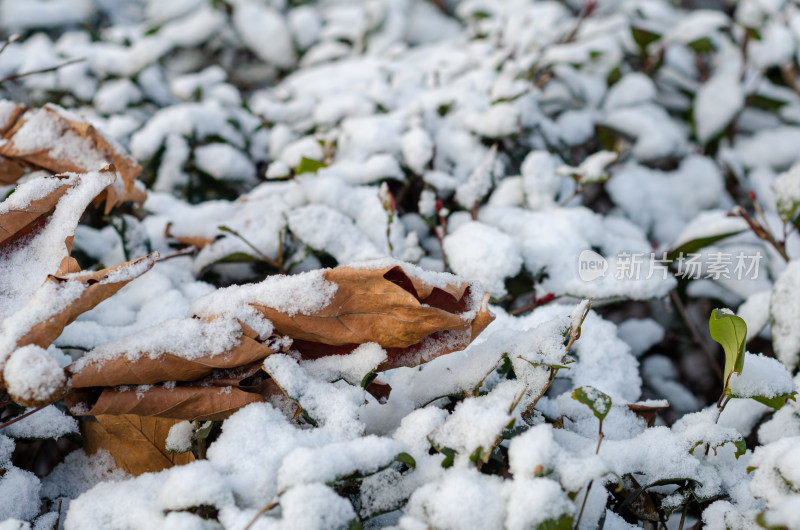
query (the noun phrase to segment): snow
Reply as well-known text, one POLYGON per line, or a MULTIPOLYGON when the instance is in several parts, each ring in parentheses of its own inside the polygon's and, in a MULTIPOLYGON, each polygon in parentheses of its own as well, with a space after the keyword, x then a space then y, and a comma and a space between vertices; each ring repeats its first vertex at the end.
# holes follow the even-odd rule
POLYGON ((367 475, 389 465, 400 452, 400 446, 396 441, 370 436, 349 441, 330 444, 323 449, 298 448, 287 455, 277 474, 277 480, 279 493, 301 485, 317 483, 331 483, 355 473, 367 475))
POLYGON ((794 385, 790 374, 778 360, 762 355, 756 355, 746 352, 742 374, 732 374, 729 385, 732 394, 737 397, 757 397, 772 398, 780 396, 785 396, 794 392, 794 385))
MULTIPOLYGON (((757 516, 773 526, 798 527, 797 467, 798 403, 790 400, 777 412, 748 397, 783 397, 794 391, 800 343, 796 329, 800 236, 790 223, 796 215, 800 104, 790 67, 800 36, 797 6, 777 0, 745 0, 725 11, 665 2, 603 3, 579 22, 580 2, 371 0, 367 2, 261 0, 156 2, 96 0, 0 1, 0 27, 22 33, 0 53, 0 78, 83 59, 73 65, 4 82, 0 121, 7 128, 20 100, 29 106, 15 136, 0 140, 3 149, 49 150, 49 155, 80 170, 97 170, 109 161, 65 122, 80 115, 144 166, 137 188, 150 194, 142 209, 123 205, 104 213, 90 203, 110 185, 122 192, 117 175, 88 172, 55 177, 27 166, 18 182, 2 184, 1 220, 29 218, 26 207, 64 186, 65 194, 31 229, 0 244, 0 379, 14 399, 46 402, 69 384, 62 367, 90 368, 109 360, 223 355, 242 341, 242 323, 277 350, 260 365, 287 394, 245 407, 214 428, 205 460, 134 478, 116 467, 113 457, 31 439, 79 436, 78 423, 57 403, 1 430, 0 525, 42 528, 63 520, 65 528, 244 528, 268 502, 277 506, 256 518, 253 528, 333 528, 359 522, 368 528, 528 528, 576 515, 593 480, 580 527, 631 528, 608 498, 614 477, 631 473, 643 487, 661 479, 694 478, 698 499, 718 499, 691 510, 685 526, 755 527, 757 516), (391 393, 373 397, 360 384, 397 353, 376 343, 358 345, 348 354, 303 361, 256 306, 271 307, 290 316, 315 313, 330 304, 338 290, 322 268, 348 264, 375 270, 396 265, 436 288, 468 281, 470 293, 457 312, 466 320, 486 308, 497 318, 471 343, 468 330, 430 339, 462 348, 420 365, 377 372, 376 386, 391 393), (680 297, 702 336, 708 309, 722 300, 747 322, 749 347, 744 372, 729 381, 733 399, 721 414, 708 399, 721 385, 667 294, 680 297), (136 280, 68 325, 51 347, 18 344, 32 326, 56 315, 86 290, 77 275, 51 281, 74 234, 73 255, 88 272, 158 252, 101 282, 136 280), (681 247, 698 252, 702 276, 710 272, 713 255, 761 254, 758 279, 681 279, 658 258, 681 247), (570 393, 587 385, 612 397, 597 455, 597 417, 570 393), (788 261, 730 211, 741 206, 783 242, 788 261), (627 406, 663 406, 651 428, 627 406), (569 353, 564 346, 591 299, 593 307, 569 353), (26 470, 12 464, 34 444, 44 448, 26 470), (641 50, 631 28, 650 30, 659 38, 641 50), (295 174, 303 158, 325 163, 318 171, 295 174), (591 259, 600 275, 589 280, 581 264, 591 259), (750 446, 737 460, 733 444, 744 437, 750 446), (403 451, 414 457, 416 466, 394 460, 403 451), (213 507, 211 519, 201 519, 197 506, 213 507), (632 256, 642 257, 638 271, 627 266, 632 256), (764 213, 753 212, 751 189, 764 213)), ((661 507, 677 508, 665 525, 678 527, 683 499, 669 484, 648 490, 661 507)), ((168 448, 190 450, 195 425, 182 421, 169 432, 168 448)), ((11 405, 0 423, 23 412, 11 405)))
POLYGON ((73 363, 70 368, 74 373, 92 367, 99 370, 103 363, 118 358, 124 358, 130 361, 135 361, 143 357, 157 359, 166 354, 189 360, 201 357, 221 355, 239 344, 241 340, 242 333, 240 325, 232 319, 220 318, 209 321, 191 318, 185 319, 171 319, 138 334, 108 342, 95 348, 73 363))
POLYGON ((516 276, 523 264, 520 246, 517 240, 495 228, 479 222, 472 221, 460 226, 444 238, 443 248, 453 271, 461 276, 481 281, 486 290, 492 294, 496 300, 506 295, 504 283, 505 278, 516 276))
POLYGON ((518 381, 507 381, 500 384, 488 395, 475 398, 468 398, 458 405, 450 417, 430 434, 430 439, 433 446, 439 448, 448 448, 457 452, 459 461, 467 461, 475 451, 482 448, 485 455, 514 417, 510 414, 526 389, 518 381))
POLYGON ((37 403, 51 401, 58 397, 57 393, 66 385, 66 376, 62 368, 54 358, 45 350, 35 345, 28 345, 20 348, 13 352, 5 364, 3 375, 9 394, 24 402, 37 403))
MULTIPOLYGON (((79 433, 77 421, 54 406, 50 405, 19 421, 3 429, 3 434, 15 438, 59 438, 67 434, 75 434, 79 433)), ((26 413, 31 411, 33 409, 27 409, 26 413)))
POLYGON ((369 373, 373 371, 383 362, 387 359, 387 352, 376 343, 368 342, 358 346, 350 354, 324 357, 316 359, 302 361, 301 365, 312 377, 329 381, 343 379, 353 385, 359 385, 369 373))
POLYGON ((770 316, 772 323, 772 335, 776 356, 786 367, 795 367, 800 359, 800 331, 795 324, 800 316, 800 307, 796 295, 800 282, 800 262, 791 262, 777 279, 773 288, 770 300, 770 316))
POLYGON ((715 75, 705 83, 697 93, 694 104, 694 113, 698 140, 703 143, 707 142, 723 130, 743 107, 745 95, 737 71, 729 73, 725 72, 715 75))
POLYGON ((628 319, 620 324, 617 329, 618 336, 630 346, 633 354, 638 357, 655 345, 662 341, 665 335, 665 329, 652 319, 628 319))
POLYGON ((783 219, 789 221, 793 219, 800 204, 800 166, 794 166, 785 172, 778 175, 773 181, 771 187, 777 200, 777 208, 783 219))
POLYGON ((175 424, 170 428, 165 444, 167 451, 181 453, 191 450, 192 446, 192 440, 194 436, 194 427, 192 423, 187 421, 183 421, 175 424))
POLYGON ((252 162, 241 152, 227 144, 211 143, 198 148, 194 150, 195 163, 199 169, 219 180, 235 180, 246 181, 255 179, 256 168, 252 162))

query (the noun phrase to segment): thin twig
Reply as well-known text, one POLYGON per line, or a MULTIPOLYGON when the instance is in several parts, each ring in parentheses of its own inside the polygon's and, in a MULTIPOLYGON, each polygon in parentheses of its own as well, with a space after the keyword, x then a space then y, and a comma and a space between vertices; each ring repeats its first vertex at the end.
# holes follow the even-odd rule
POLYGON ((14 418, 0 425, 0 430, 11 425, 37 412, 48 406, 49 405, 43 405, 14 418))
POLYGON ((258 519, 260 517, 265 513, 273 509, 279 505, 279 501, 274 501, 267 504, 259 510, 253 518, 242 530, 249 530, 252 526, 258 519))
POLYGON ((66 66, 80 62, 85 61, 87 58, 75 58, 59 64, 55 66, 47 68, 21 73, 14 74, 6 77, 0 80, 0 84, 26 77, 34 75, 46 73, 54 71, 66 66))
POLYGON ((532 302, 524 306, 515 309, 510 311, 509 314, 516 316, 521 314, 535 309, 540 306, 548 303, 554 299, 555 295, 551 293, 546 294, 540 298, 537 298, 534 291, 532 302))
POLYGON ((191 246, 186 248, 164 256, 160 257, 157 261, 164 261, 179 257, 195 254, 199 249, 195 246, 191 246))
POLYGON ((18 41, 20 39, 20 35, 16 34, 11 36, 10 36, 8 40, 0 47, 0 54, 4 52, 8 46, 14 42, 18 41))
MULTIPOLYGON (((753 219, 741 206, 737 206, 728 215, 742 217, 756 236, 763 240, 768 242, 779 254, 786 262, 790 261, 785 249, 785 242, 780 242, 776 240, 766 223, 765 217, 763 223, 756 219, 753 219)), ((763 217, 763 212, 755 199, 755 194, 751 192, 751 198, 753 201, 757 214, 763 217)))
MULTIPOLYGON (((576 340, 580 338, 581 332, 581 328, 592 306, 592 299, 589 299, 588 303, 583 313, 576 329, 573 328, 572 323, 570 323, 569 335, 570 337, 568 342, 565 347, 565 353, 562 358, 562 362, 570 351, 576 340)), ((524 415, 531 415, 534 409, 541 397, 548 391, 554 380, 557 372, 557 370, 550 366, 549 380, 539 394, 527 408, 523 414, 524 415)))
POLYGON ((679 525, 678 530, 683 530, 683 529, 685 522, 686 516, 688 509, 688 498, 687 501, 684 505, 679 525))
MULTIPOLYGON (((577 520, 574 527, 578 530, 580 523, 590 492, 593 485, 593 479, 589 482, 577 520)), ((602 419, 599 423, 599 428, 598 443, 596 449, 596 456, 599 452, 604 436, 602 429, 602 419)))

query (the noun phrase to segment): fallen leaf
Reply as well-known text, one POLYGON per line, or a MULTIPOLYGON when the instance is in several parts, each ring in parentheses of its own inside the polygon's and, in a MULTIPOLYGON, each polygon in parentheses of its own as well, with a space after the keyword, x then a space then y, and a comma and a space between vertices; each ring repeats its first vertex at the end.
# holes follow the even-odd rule
POLYGON ((87 454, 93 454, 100 449, 107 450, 114 458, 118 466, 132 474, 137 475, 147 472, 156 472, 177 465, 187 464, 195 460, 193 453, 169 453, 165 446, 167 436, 171 427, 180 421, 162 418, 129 415, 96 415, 96 422, 84 421, 82 426, 83 430, 84 449, 87 454))
POLYGON ((69 292, 70 296, 55 313, 39 315, 40 320, 33 325, 27 333, 17 340, 17 347, 33 344, 46 348, 58 337, 66 326, 72 322, 81 314, 91 309, 104 300, 114 294, 131 281, 151 269, 158 257, 158 253, 153 253, 147 256, 110 268, 92 272, 79 272, 60 276, 54 275, 49 276, 46 281, 45 289, 54 287, 56 292, 69 292), (76 281, 84 288, 78 292, 70 288, 76 281))
POLYGON ((16 236, 20 236, 30 231, 38 220, 50 214, 55 208, 58 202, 71 186, 70 182, 64 180, 57 185, 45 196, 31 201, 24 206, 2 208, 3 204, 0 204, 0 245, 6 244, 16 236))
POLYGON ((168 352, 157 356, 146 354, 140 355, 133 361, 124 356, 108 359, 93 360, 81 365, 80 369, 72 372, 72 388, 105 387, 112 387, 120 385, 144 385, 170 381, 191 381, 210 375, 215 369, 232 368, 262 360, 275 351, 242 333, 239 344, 229 351, 218 355, 208 355, 190 359, 186 359, 168 352))
POLYGON ((22 114, 4 135, 7 141, 0 148, 0 155, 25 162, 33 166, 45 169, 55 173, 96 171, 109 164, 113 164, 119 172, 124 182, 126 190, 130 191, 136 178, 141 172, 141 168, 117 143, 96 130, 93 126, 57 105, 48 103, 39 109, 34 109, 22 114), (47 130, 47 134, 42 134, 42 130, 47 130))
POLYGON ((93 201, 97 207, 105 200, 105 214, 109 213, 114 206, 123 202, 143 203, 147 193, 143 186, 136 186, 136 179, 141 172, 141 167, 116 142, 70 112, 54 104, 47 104, 41 108, 29 110, 19 107, 1 130, 5 141, 0 146, 0 183, 9 184, 17 181, 26 171, 26 166, 35 169, 43 169, 57 174, 70 172, 83 173, 107 168, 118 173, 119 178, 93 201))
POLYGON ((4 123, 0 124, 0 136, 5 136, 18 120, 27 109, 24 105, 6 100, 5 101, 6 105, 10 104, 16 106, 11 112, 7 112, 7 118, 4 123))
POLYGON ((293 349, 299 351, 303 359, 349 353, 359 345, 368 342, 375 342, 387 350, 389 359, 378 368, 382 370, 400 366, 415 366, 444 354, 463 349, 493 320, 486 300, 481 301, 479 308, 469 312, 470 286, 467 282, 458 282, 441 287, 427 284, 422 279, 408 275, 400 265, 376 270, 341 267, 325 271, 324 278, 338 286, 335 294, 326 307, 314 314, 298 314, 290 315, 263 305, 253 305, 272 322, 277 333, 290 336, 294 341, 293 349))
MULTIPOLYGON (((153 344, 153 352, 130 350, 124 340, 107 351, 99 349, 70 366, 72 392, 65 398, 73 414, 132 414, 194 420, 223 419, 239 408, 253 402, 268 400, 276 402, 292 417, 300 408, 260 366, 268 355, 291 348, 301 359, 349 353, 364 342, 376 342, 387 351, 387 361, 377 368, 383 370, 399 366, 415 366, 444 354, 463 349, 494 319, 488 308, 488 297, 477 300, 472 296, 470 284, 453 278, 452 283, 433 285, 397 266, 374 270, 341 267, 324 272, 325 280, 337 284, 337 289, 325 307, 311 314, 288 314, 265 305, 251 304, 274 324, 274 341, 260 342, 254 330, 235 320, 214 320, 223 317, 207 316, 203 319, 171 325, 163 336, 167 338, 191 326, 199 338, 210 331, 212 324, 219 322, 225 333, 241 330, 236 346, 221 353, 215 352, 193 358, 185 353, 171 353, 169 344, 153 344)), ((371 389, 384 398, 390 389, 373 384, 371 389)))
POLYGON ((11 159, 0 157, 0 184, 5 185, 10 185, 14 183, 27 172, 25 166, 11 159))
POLYGON ((202 248, 214 242, 213 238, 201 236, 182 236, 176 235, 171 232, 171 227, 173 223, 169 222, 166 226, 165 231, 165 236, 176 240, 186 245, 202 248))
POLYGON ((653 427, 657 418, 658 413, 669 408, 670 404, 662 405, 649 405, 637 403, 627 404, 627 407, 638 416, 646 421, 648 427, 653 427))
POLYGON ((130 414, 189 420, 223 420, 240 408, 250 403, 270 401, 294 415, 298 407, 261 368, 261 362, 256 362, 249 365, 227 370, 220 370, 201 380, 185 384, 170 383, 161 385, 129 386, 77 389, 70 393, 65 400, 72 413, 79 415, 130 414))

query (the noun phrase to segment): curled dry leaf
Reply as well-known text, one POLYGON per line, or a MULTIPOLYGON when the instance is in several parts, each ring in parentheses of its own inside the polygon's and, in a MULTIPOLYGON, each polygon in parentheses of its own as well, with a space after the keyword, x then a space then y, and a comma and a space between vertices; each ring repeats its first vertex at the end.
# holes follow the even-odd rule
POLYGON ((135 475, 147 472, 157 472, 175 465, 187 464, 195 460, 192 453, 169 453, 166 449, 166 439, 171 427, 180 420, 132 415, 97 415, 96 421, 84 421, 82 427, 85 453, 92 454, 101 449, 107 450, 114 458, 118 466, 135 475))
POLYGON ((202 236, 189 236, 173 234, 171 230, 172 224, 170 221, 166 226, 164 235, 169 238, 172 238, 183 244, 190 246, 194 246, 200 249, 214 242, 213 238, 202 236))
POLYGON ((64 179, 60 179, 48 191, 43 197, 32 199, 26 204, 22 205, 10 204, 14 201, 5 202, 0 204, 0 246, 10 242, 12 238, 24 235, 32 230, 38 221, 52 212, 61 198, 74 183, 64 179))
MULTIPOLYGON (((29 303, 8 319, 7 323, 11 325, 7 331, 12 336, 6 337, 16 350, 15 356, 27 351, 24 347, 32 345, 45 349, 60 335, 64 328, 79 316, 115 293, 132 280, 150 270, 158 258, 158 253, 153 253, 147 256, 110 268, 92 272, 81 272, 62 275, 50 275, 34 296, 29 303), (49 303, 43 304, 43 299, 49 303)), ((53 387, 51 394, 44 396, 38 396, 36 400, 15 398, 21 404, 38 406, 54 402, 62 396, 61 387, 53 387)), ((5 367, 9 356, 0 356, 0 389, 6 384, 5 367)), ((67 263, 70 258, 65 258, 62 267, 67 263)))
POLYGON ((168 383, 160 385, 125 386, 77 389, 67 396, 66 401, 72 412, 79 415, 132 414, 189 420, 223 420, 240 408, 250 403, 270 401, 293 417, 298 411, 296 404, 287 397, 283 391, 261 368, 261 362, 256 362, 231 369, 217 370, 200 380, 187 383, 168 383))
POLYGON ((54 104, 47 104, 39 109, 33 109, 21 114, 13 125, 3 134, 6 141, 0 148, 0 155, 55 173, 96 171, 112 163, 122 177, 125 189, 129 191, 133 188, 135 180, 141 172, 141 167, 114 141, 97 131, 94 127, 73 114, 54 104))
MULTIPOLYGON (((242 287, 240 304, 250 304, 272 323, 276 334, 293 339, 291 348, 295 357, 310 358, 349 353, 362 343, 375 342, 387 351, 387 359, 378 369, 416 365, 467 346, 494 318, 488 310, 487 297, 472 291, 473 285, 450 276, 430 274, 426 279, 408 272, 402 265, 377 269, 342 267, 325 271, 322 276, 335 287, 325 307, 313 311, 288 313, 269 306, 271 297, 248 296, 247 287, 242 287)), ((271 377, 260 368, 262 359, 286 347, 286 341, 260 342, 256 333, 247 326, 224 316, 209 316, 201 320, 187 319, 176 324, 183 335, 193 328, 201 348, 210 341, 201 339, 215 323, 222 327, 237 324, 225 333, 237 334, 234 344, 223 351, 171 351, 169 340, 150 342, 152 351, 135 350, 134 342, 122 341, 109 350, 97 349, 69 367, 73 392, 66 398, 73 414, 133 414, 192 420, 223 419, 246 404, 267 400, 278 403, 291 416, 299 410, 271 377)), ((283 276, 268 279, 279 287, 283 276)))
POLYGON ((488 310, 488 296, 481 300, 473 300, 471 286, 468 282, 454 282, 435 286, 407 273, 400 265, 375 270, 340 267, 325 271, 324 278, 338 286, 333 299, 321 310, 313 314, 288 314, 262 304, 252 304, 272 322, 277 332, 292 337, 295 349, 304 360, 330 355, 349 353, 360 344, 374 342, 387 350, 388 357, 378 370, 404 366, 415 366, 447 353, 460 350, 467 346, 494 318, 488 310))
POLYGON ((16 342, 18 346, 33 344, 46 348, 58 337, 66 326, 72 322, 81 314, 91 309, 114 294, 134 279, 140 276, 152 268, 159 256, 157 252, 122 264, 115 267, 100 270, 48 276, 46 283, 54 283, 54 294, 69 293, 62 301, 65 307, 41 320, 31 327, 29 331, 16 342), (73 281, 81 285, 82 289, 72 289, 73 281))
POLYGON ((119 173, 119 178, 96 197, 93 203, 98 206, 105 201, 105 214, 109 213, 114 206, 123 202, 143 203, 146 198, 145 187, 135 181, 141 172, 141 167, 114 141, 77 116, 54 104, 47 104, 39 109, 30 109, 6 100, 0 100, 0 106, 14 107, 5 111, 8 118, 0 127, 0 135, 5 140, 0 147, 0 184, 13 184, 30 169, 47 171, 57 174, 70 172, 79 173, 98 171, 106 168, 119 173))
POLYGON ((169 381, 192 381, 209 375, 216 369, 233 368, 245 365, 263 359, 274 351, 269 347, 242 333, 237 345, 222 354, 204 355, 190 360, 168 352, 160 355, 142 354, 131 360, 126 356, 121 356, 110 359, 99 358, 80 364, 78 369, 72 372, 72 388, 109 387, 121 385, 147 385, 169 381))

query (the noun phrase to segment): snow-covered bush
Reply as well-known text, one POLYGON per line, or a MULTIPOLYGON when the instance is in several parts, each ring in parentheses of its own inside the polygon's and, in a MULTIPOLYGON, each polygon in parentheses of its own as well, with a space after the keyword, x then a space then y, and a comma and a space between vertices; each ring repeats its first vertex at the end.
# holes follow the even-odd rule
POLYGON ((355 528, 625 528, 664 524, 672 528, 800 528, 800 406, 794 399, 800 359, 800 117, 800 7, 784 0, 710 1, 701 9, 664 0, 180 0, 0 0, 0 325, 0 522, 0 528, 355 528))

